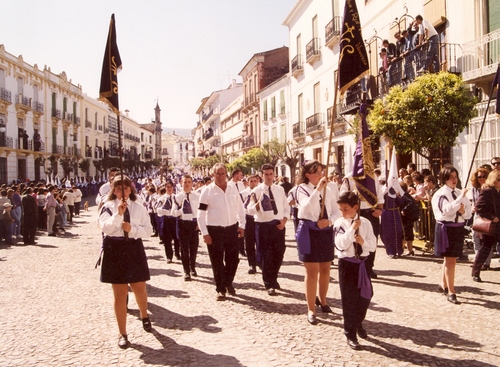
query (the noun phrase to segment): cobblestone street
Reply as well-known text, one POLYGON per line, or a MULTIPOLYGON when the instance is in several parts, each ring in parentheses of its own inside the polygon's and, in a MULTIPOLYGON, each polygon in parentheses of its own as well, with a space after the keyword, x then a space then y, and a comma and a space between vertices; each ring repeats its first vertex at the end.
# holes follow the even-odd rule
MULTIPOLYGON (((307 310, 303 290, 303 269, 298 259, 290 221, 287 228, 287 249, 279 280, 282 288, 276 296, 269 296, 262 285, 261 272, 249 276, 246 258, 241 259, 234 286, 237 294, 223 302, 217 302, 206 246, 200 245, 198 260, 198 276, 190 282, 184 282, 181 262, 166 263, 163 249, 157 238, 146 239, 145 245, 152 277, 148 284, 150 317, 153 324, 153 333, 144 332, 132 293, 129 305, 128 332, 132 347, 123 351, 116 345, 118 333, 113 310, 113 298, 110 285, 99 283, 99 270, 94 268, 100 249, 100 232, 95 224, 96 207, 92 205, 89 211, 76 218, 66 234, 55 238, 39 234, 38 244, 33 246, 0 244, 0 267, 3 280, 0 287, 0 366, 223 366, 227 367, 244 366, 472 366, 483 367, 500 365, 499 311, 500 307, 500 271, 486 271, 480 274, 484 283, 473 283, 470 274, 470 263, 460 262, 457 266, 457 295, 462 305, 453 305, 436 292, 442 261, 416 250, 417 256, 394 260, 388 258, 383 248, 379 246, 375 268, 379 276, 374 282, 374 296, 364 325, 370 337, 367 341, 360 339, 362 351, 353 351, 347 347, 343 333, 336 265, 332 270, 332 278, 328 300, 335 314, 326 316, 318 310, 319 325, 313 326, 306 321, 307 310)), ((492 266, 500 270, 499 259, 493 259, 492 266)))

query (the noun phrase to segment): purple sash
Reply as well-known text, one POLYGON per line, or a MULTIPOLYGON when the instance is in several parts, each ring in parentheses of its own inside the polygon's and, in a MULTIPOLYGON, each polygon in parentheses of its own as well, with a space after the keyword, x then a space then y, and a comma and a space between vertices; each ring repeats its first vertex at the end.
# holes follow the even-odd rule
POLYGON ((328 226, 322 229, 318 228, 316 222, 309 220, 300 219, 295 236, 297 243, 299 252, 303 254, 311 254, 311 246, 310 235, 309 230, 321 231, 330 229, 330 227, 328 226))
POLYGON ((446 227, 463 227, 464 223, 447 222, 437 221, 435 232, 434 251, 437 256, 441 256, 441 254, 446 252, 449 246, 449 242, 446 227))
POLYGON ((352 257, 345 257, 341 259, 349 262, 359 264, 358 277, 358 289, 360 289, 360 295, 364 298, 370 300, 373 295, 373 290, 372 290, 370 278, 366 269, 365 260, 367 259, 359 259, 352 257))

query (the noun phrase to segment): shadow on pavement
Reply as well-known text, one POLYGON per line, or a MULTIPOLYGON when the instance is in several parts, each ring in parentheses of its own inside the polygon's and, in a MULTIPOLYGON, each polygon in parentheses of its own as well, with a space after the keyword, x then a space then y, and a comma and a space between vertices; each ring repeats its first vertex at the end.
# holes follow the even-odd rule
POLYGON ((152 333, 161 344, 162 348, 157 350, 144 345, 132 344, 131 347, 143 353, 140 358, 148 365, 189 366, 197 366, 202 365, 232 367, 244 367, 235 357, 220 354, 212 355, 190 347, 177 344, 173 339, 166 336, 153 329, 152 333))

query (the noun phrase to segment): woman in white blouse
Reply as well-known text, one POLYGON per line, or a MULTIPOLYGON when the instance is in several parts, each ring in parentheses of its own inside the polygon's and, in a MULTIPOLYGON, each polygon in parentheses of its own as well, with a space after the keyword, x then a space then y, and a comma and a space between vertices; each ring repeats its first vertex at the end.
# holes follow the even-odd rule
POLYGON ((299 260, 303 262, 306 271, 305 280, 305 290, 308 309, 308 322, 314 325, 317 323, 315 305, 320 306, 323 313, 332 313, 331 308, 327 305, 326 298, 329 286, 331 262, 334 258, 333 223, 341 215, 335 200, 335 196, 327 186, 328 181, 323 172, 324 166, 316 160, 305 163, 301 170, 299 181, 300 185, 296 192, 296 201, 298 205, 298 213, 299 223, 296 234, 296 238, 298 246, 299 260))
POLYGON ((143 205, 136 203, 136 195, 130 179, 125 176, 117 175, 112 183, 112 188, 109 194, 107 202, 103 205, 98 220, 98 224, 104 235, 103 239, 101 275, 101 283, 111 283, 114 295, 114 308, 120 334, 118 342, 119 347, 123 349, 128 348, 130 344, 128 340, 126 328, 128 285, 133 290, 139 308, 144 330, 151 333, 152 326, 147 314, 147 297, 146 282, 150 277, 145 251, 142 241, 142 237, 150 237, 152 233, 152 227, 148 213, 143 205))

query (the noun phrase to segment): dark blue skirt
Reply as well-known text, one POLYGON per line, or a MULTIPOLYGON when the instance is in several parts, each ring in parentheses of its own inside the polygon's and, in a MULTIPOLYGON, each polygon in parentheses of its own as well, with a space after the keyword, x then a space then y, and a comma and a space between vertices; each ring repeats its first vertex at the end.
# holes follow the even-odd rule
POLYGON ((326 230, 315 230, 309 229, 310 238, 311 244, 311 254, 304 254, 299 251, 299 260, 303 262, 329 262, 333 261, 334 257, 334 251, 333 228, 331 227, 326 230))
POLYGON ((150 279, 150 275, 146 255, 143 244, 142 239, 130 239, 128 240, 105 237, 103 240, 103 249, 101 269, 101 282, 115 284, 126 284, 146 281, 150 279))

